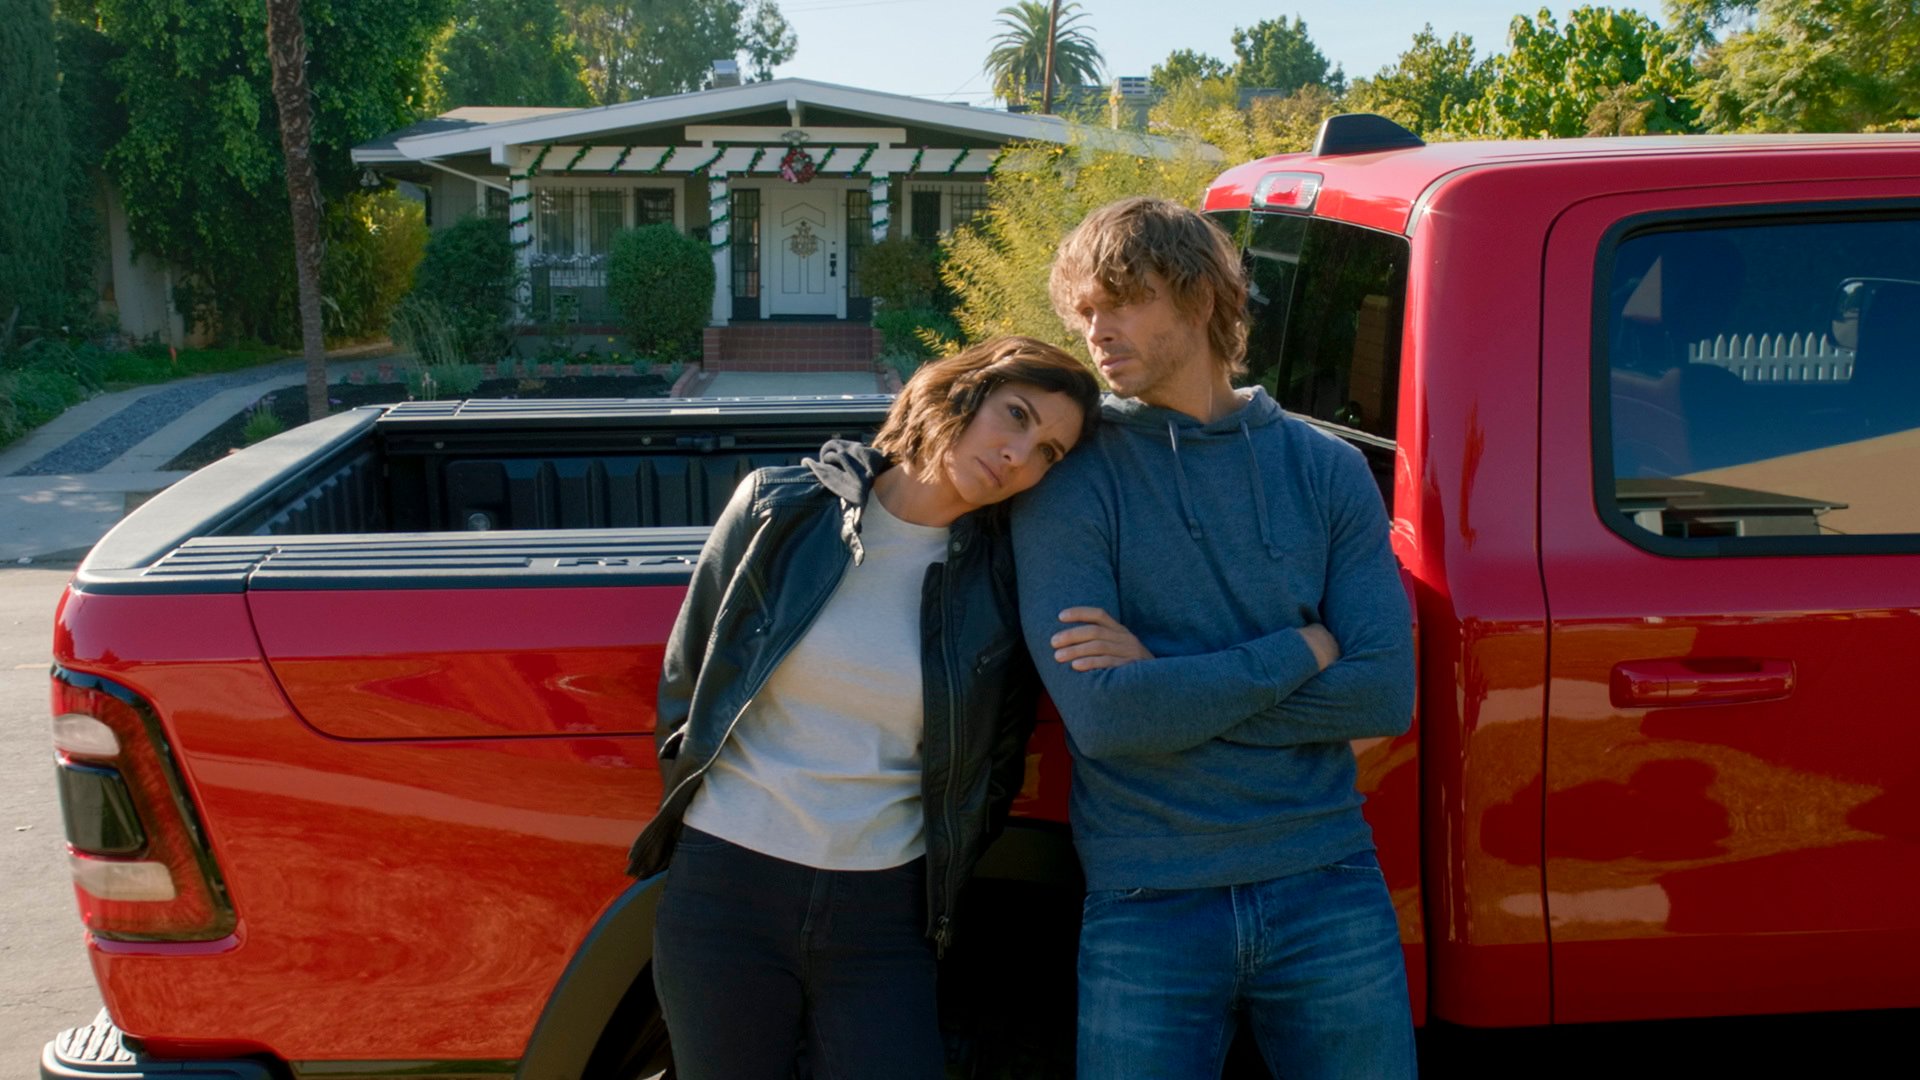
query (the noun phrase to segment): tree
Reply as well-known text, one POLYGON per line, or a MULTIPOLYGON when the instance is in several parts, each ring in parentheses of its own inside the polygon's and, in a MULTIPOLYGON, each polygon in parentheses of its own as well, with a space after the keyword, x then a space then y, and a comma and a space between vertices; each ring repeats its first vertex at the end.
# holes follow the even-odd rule
POLYGON ((752 81, 769 81, 773 76, 773 67, 791 58, 797 49, 797 36, 772 0, 765 0, 754 5, 747 20, 743 43, 749 58, 752 81))
MULTIPOLYGON (((118 187, 135 247, 178 267, 174 294, 183 309, 229 336, 291 341, 298 333, 291 221, 266 49, 266 7, 257 0, 97 0, 100 28, 123 53, 111 69, 127 111, 127 127, 106 157, 106 171, 118 187)), ((350 147, 413 122, 427 103, 426 57, 451 13, 451 0, 385 0, 377 5, 344 0, 304 0, 312 107, 312 158, 323 200, 355 190, 359 173, 350 160, 350 147)))
POLYGON ((319 184, 312 157, 312 116, 306 73, 307 51, 299 0, 267 0, 267 42, 272 71, 272 91, 279 122, 292 221, 303 353, 306 363, 308 420, 319 420, 328 414, 326 363, 321 316, 320 269, 322 257, 319 184))
POLYGON ((1246 109, 1238 107, 1238 92, 1228 78, 1184 83, 1166 95, 1150 112, 1149 127, 1157 133, 1204 142, 1218 148, 1228 162, 1240 162, 1282 153, 1300 152, 1309 149, 1322 120, 1345 109, 1342 100, 1324 85, 1310 84, 1289 95, 1264 95, 1253 100, 1246 109))
POLYGON ((1210 80, 1226 78, 1230 74, 1231 68, 1221 59, 1189 49, 1178 49, 1169 54, 1165 61, 1152 67, 1149 76, 1149 84, 1163 94, 1183 85, 1210 80))
POLYGON ((1289 96, 1307 84, 1325 86, 1337 96, 1345 91, 1346 77, 1338 65, 1331 65, 1309 36, 1306 24, 1297 14, 1290 22, 1285 17, 1261 21, 1249 27, 1235 29, 1230 40, 1237 59, 1233 73, 1239 87, 1271 89, 1289 96))
POLYGON ((1546 8, 1533 18, 1518 16, 1511 23, 1509 52, 1492 59, 1492 77, 1481 96, 1455 112, 1448 128, 1454 133, 1478 137, 1515 138, 1573 137, 1631 132, 1677 133, 1697 130, 1699 111, 1691 97, 1695 73, 1681 40, 1637 12, 1585 6, 1573 11, 1563 29, 1546 8))
POLYGON ((1920 128, 1920 4, 1906 0, 1668 0, 1676 34, 1698 54, 1703 126, 1715 131, 1854 131, 1883 127, 1920 128))
POLYGON ((0 354, 7 351, 16 328, 58 328, 67 306, 62 287, 66 239, 68 147, 58 88, 53 17, 49 0, 0 0, 0 145, 5 145, 7 162, 0 175, 0 285, 0 354))
MULTIPOLYGON (((995 36, 983 70, 992 77, 994 94, 1011 104, 1030 104, 1043 98, 1049 25, 1052 15, 1050 4, 1039 0, 1018 0, 1017 4, 999 9, 997 23, 1005 29, 995 36)), ((1057 88, 1101 82, 1104 59, 1092 37, 1092 26, 1082 25, 1087 16, 1076 1, 1062 4, 1053 35, 1053 86, 1057 88)))
POLYGON ((751 9, 745 0, 561 0, 574 42, 585 62, 585 80, 596 105, 694 91, 707 85, 713 60, 747 54, 757 78, 769 77, 774 66, 791 58, 797 41, 773 0, 756 0, 751 9))
POLYGON ((943 238, 942 277, 959 299, 953 314, 971 341, 1003 333, 1029 334, 1054 343, 1085 357, 1084 343, 1062 323, 1052 309, 1048 293, 1048 273, 1060 240, 1091 210, 1127 195, 1159 195, 1193 207, 1221 166, 1192 143, 1174 157, 1162 158, 1142 147, 1136 152, 1094 148, 1077 133, 1071 145, 1029 144, 1012 147, 987 184, 992 205, 984 218, 943 238))
POLYGON ((587 106, 591 100, 583 80, 584 64, 571 39, 563 15, 554 0, 459 0, 458 11, 436 50, 435 60, 441 68, 442 99, 448 107, 471 105, 516 106, 587 106))
POLYGON ((1490 62, 1476 59, 1472 37, 1456 33, 1442 43, 1429 24, 1414 36, 1413 43, 1397 60, 1370 79, 1355 80, 1346 100, 1348 111, 1371 112, 1386 116, 1422 137, 1442 129, 1453 112, 1466 103, 1482 97, 1491 79, 1490 62))

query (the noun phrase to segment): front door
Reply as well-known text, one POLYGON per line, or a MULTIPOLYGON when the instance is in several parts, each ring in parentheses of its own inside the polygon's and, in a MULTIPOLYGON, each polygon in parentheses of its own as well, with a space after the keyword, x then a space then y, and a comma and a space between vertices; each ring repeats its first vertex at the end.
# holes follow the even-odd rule
POLYGON ((840 190, 822 187, 783 185, 767 190, 768 234, 764 271, 769 316, 800 315, 839 316, 844 311, 843 236, 840 190))

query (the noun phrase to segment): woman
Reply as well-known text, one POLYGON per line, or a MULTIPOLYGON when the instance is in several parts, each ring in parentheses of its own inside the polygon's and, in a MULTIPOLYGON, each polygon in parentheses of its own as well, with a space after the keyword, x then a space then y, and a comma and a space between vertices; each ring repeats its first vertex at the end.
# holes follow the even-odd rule
POLYGON ((1009 544, 998 503, 1032 486, 1088 433, 1098 416, 1098 389, 1088 369, 1060 350, 1029 338, 1003 337, 926 366, 905 387, 871 447, 835 440, 802 466, 761 469, 741 483, 711 534, 666 649, 655 730, 665 793, 660 813, 635 842, 629 871, 639 877, 668 869, 655 925, 654 978, 682 1079, 785 1080, 803 1043, 815 1078, 942 1076, 933 961, 950 939, 956 894, 1019 787, 1036 683, 1020 639, 1009 544))

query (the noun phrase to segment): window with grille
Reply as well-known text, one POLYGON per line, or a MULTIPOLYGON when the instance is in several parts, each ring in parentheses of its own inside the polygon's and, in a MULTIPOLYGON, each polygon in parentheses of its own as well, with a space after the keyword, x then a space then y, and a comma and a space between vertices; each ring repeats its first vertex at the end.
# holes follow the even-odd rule
POLYGON ((918 190, 911 194, 911 225, 910 234, 914 239, 931 242, 936 240, 941 231, 941 193, 937 191, 918 190))
POLYGON ((539 254, 551 257, 570 257, 576 254, 581 246, 576 239, 578 189, 562 188, 540 188, 535 194, 537 236, 539 254))
POLYGON ((871 197, 869 192, 864 190, 851 190, 846 193, 847 257, 847 286, 849 299, 866 297, 860 282, 859 271, 864 250, 871 242, 871 197))
POLYGON ((485 191, 485 212, 487 217, 496 220, 506 220, 509 216, 509 196, 507 192, 489 186, 485 191))
POLYGON ((731 193, 731 262, 733 294, 736 300, 758 299, 760 292, 759 228, 761 214, 759 189, 743 188, 731 193))
POLYGON ((672 188, 652 187, 642 187, 635 190, 635 228, 656 224, 674 225, 675 192, 672 188))
POLYGON ((985 185, 977 185, 966 189, 955 189, 948 192, 949 206, 949 229, 956 229, 969 224, 984 216, 990 205, 990 199, 985 185))

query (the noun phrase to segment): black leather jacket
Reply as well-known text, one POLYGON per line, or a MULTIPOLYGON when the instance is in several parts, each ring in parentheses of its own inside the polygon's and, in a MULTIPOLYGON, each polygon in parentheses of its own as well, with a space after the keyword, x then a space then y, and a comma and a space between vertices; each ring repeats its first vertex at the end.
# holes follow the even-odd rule
MULTIPOLYGON (((658 695, 656 744, 664 791, 661 809, 631 847, 629 874, 643 878, 665 869, 691 799, 751 699, 812 623, 850 563, 861 559, 860 518, 875 477, 890 464, 882 454, 858 443, 834 440, 801 466, 760 469, 741 483, 706 543, 666 649, 658 695)), ((1020 637, 1010 545, 1002 507, 988 507, 953 522, 946 561, 930 566, 923 583, 921 613, 925 730, 922 748, 929 934, 944 951, 959 890, 990 839, 997 835, 1024 777, 1024 748, 1031 731, 1039 683, 1020 637)))

